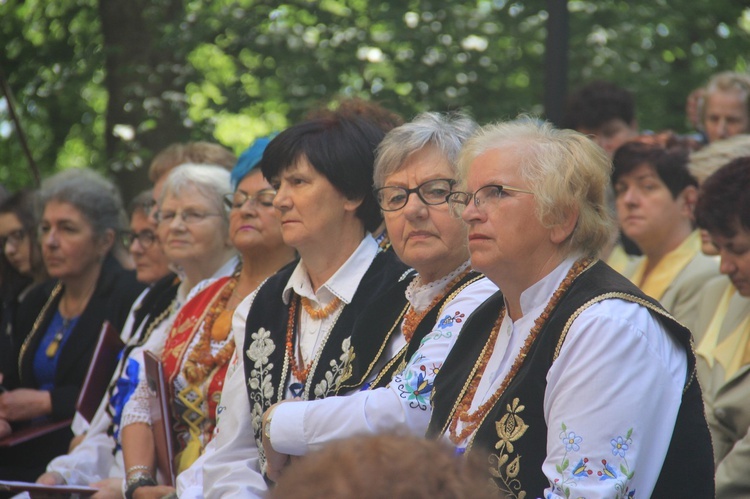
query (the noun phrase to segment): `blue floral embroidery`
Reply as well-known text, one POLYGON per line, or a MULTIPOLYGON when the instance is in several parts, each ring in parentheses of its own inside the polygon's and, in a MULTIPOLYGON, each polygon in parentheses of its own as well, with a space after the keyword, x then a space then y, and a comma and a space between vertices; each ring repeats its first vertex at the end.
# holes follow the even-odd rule
POLYGON ((617 479, 617 473, 605 459, 602 459, 603 468, 596 474, 600 477, 600 482, 608 479, 617 479))
MULTIPOLYGON (((580 451, 584 443, 584 438, 575 432, 568 429, 563 423, 558 437, 566 450, 560 462, 556 466, 556 470, 559 476, 553 480, 551 492, 546 497, 561 496, 569 498, 571 493, 571 488, 576 486, 583 480, 593 477, 594 471, 589 466, 589 457, 581 457, 574 466, 570 466, 569 453, 580 451)), ((635 474, 630 468, 626 458, 627 453, 633 443, 631 427, 624 437, 620 435, 610 440, 612 454, 618 462, 610 462, 605 459, 601 459, 601 468, 595 473, 599 481, 613 481, 614 495, 615 499, 635 498, 635 489, 631 490, 628 484, 635 474)))
POLYGON ((575 432, 569 432, 567 435, 563 434, 562 438, 562 442, 565 446, 567 452, 576 451, 580 450, 580 444, 583 438, 575 434, 575 432))
POLYGON ((629 446, 626 440, 625 441, 621 435, 616 438, 611 440, 612 450, 613 455, 623 457, 625 457, 625 454, 629 447, 629 446))
MULTIPOLYGON (((398 387, 401 397, 409 401, 409 406, 416 409, 427 410, 429 403, 429 397, 433 387, 432 378, 426 377, 426 366, 420 366, 420 372, 415 376, 409 370, 398 387)), ((397 381, 399 377, 395 376, 393 381, 397 381)))
POLYGON ((592 470, 588 470, 588 458, 581 458, 577 464, 574 467, 572 471, 572 476, 580 477, 584 478, 592 474, 592 470))
POLYGON ((455 323, 461 323, 466 315, 457 310, 453 315, 448 314, 439 321, 438 326, 440 329, 444 329, 450 327, 455 323))

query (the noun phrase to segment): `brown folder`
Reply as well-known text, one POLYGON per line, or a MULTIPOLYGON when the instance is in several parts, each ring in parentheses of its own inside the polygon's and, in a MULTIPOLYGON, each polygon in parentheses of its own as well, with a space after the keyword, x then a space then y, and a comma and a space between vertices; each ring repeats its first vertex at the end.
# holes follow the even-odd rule
MULTIPOLYGON (((86 377, 82 386, 76 406, 78 411, 85 417, 87 421, 91 421, 105 394, 116 365, 118 356, 124 345, 117 331, 109 322, 105 320, 86 377)), ((56 421, 49 418, 45 418, 30 424, 22 424, 10 435, 0 440, 0 447, 11 447, 68 427, 72 424, 72 418, 56 421)))
POLYGON ((102 326, 98 341, 88 372, 81 389, 77 404, 77 410, 87 421, 91 421, 106 393, 113 373, 117 364, 118 357, 124 346, 118 331, 106 320, 102 326))
POLYGON ((164 478, 165 485, 174 486, 176 477, 174 462, 174 440, 170 426, 169 393, 162 363, 159 357, 147 350, 144 354, 144 363, 147 382, 151 393, 150 404, 151 419, 157 459, 157 467, 164 478))
POLYGON ((50 419, 46 418, 35 423, 22 426, 20 429, 14 429, 13 433, 0 440, 0 447, 11 447, 65 428, 72 424, 72 418, 58 421, 54 421, 50 419))

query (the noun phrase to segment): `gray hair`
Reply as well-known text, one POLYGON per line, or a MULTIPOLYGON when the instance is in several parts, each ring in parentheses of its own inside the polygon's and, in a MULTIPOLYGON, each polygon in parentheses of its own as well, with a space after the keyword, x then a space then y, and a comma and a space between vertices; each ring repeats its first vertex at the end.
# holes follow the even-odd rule
POLYGON ((213 165, 188 163, 181 165, 170 171, 164 185, 158 204, 161 206, 167 194, 178 196, 187 188, 193 188, 206 198, 217 212, 222 214, 222 220, 228 224, 228 215, 223 203, 223 196, 231 192, 230 179, 230 172, 222 167, 213 165))
POLYGON ((62 171, 44 180, 40 189, 39 199, 42 209, 50 202, 57 202, 70 204, 78 210, 91 225, 94 233, 97 237, 102 236, 109 228, 117 233, 125 227, 125 216, 121 196, 115 185, 91 169, 75 168, 62 171))
POLYGON ((589 256, 598 256, 602 249, 612 238, 614 222, 611 212, 607 206, 606 193, 610 180, 612 165, 606 153, 597 145, 583 134, 570 130, 555 129, 552 124, 524 116, 516 120, 484 126, 466 143, 459 158, 460 177, 464 183, 471 164, 475 159, 486 152, 506 146, 515 146, 523 151, 519 174, 528 184, 529 189, 534 193, 537 219, 546 227, 553 227, 564 222, 571 212, 578 211, 578 218, 575 228, 563 247, 565 254, 580 253, 589 256))
POLYGON ((400 170, 409 156, 428 145, 432 145, 438 148, 448 161, 451 167, 455 170, 457 157, 463 144, 476 129, 477 125, 473 120, 463 113, 449 113, 443 114, 432 112, 426 112, 420 114, 412 121, 392 129, 379 144, 374 169, 374 187, 378 188, 383 186, 386 178, 400 170))

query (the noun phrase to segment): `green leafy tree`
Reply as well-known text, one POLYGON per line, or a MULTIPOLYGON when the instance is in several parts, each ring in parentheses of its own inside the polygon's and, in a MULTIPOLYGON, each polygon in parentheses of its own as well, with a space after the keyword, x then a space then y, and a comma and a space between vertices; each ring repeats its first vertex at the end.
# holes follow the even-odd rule
MULTIPOLYGON (((0 65, 9 79, 35 157, 45 173, 72 166, 92 166, 114 174, 128 197, 145 183, 145 167, 155 152, 176 140, 215 140, 239 152, 254 139, 303 118, 312 109, 326 105, 337 97, 356 96, 375 100, 408 118, 423 110, 465 109, 481 122, 514 117, 521 111, 543 116, 548 1, 475 0, 471 2, 408 0, 373 2, 365 0, 210 0, 56 0, 6 0, 0 3, 0 40, 7 49, 0 54, 0 65)), ((729 69, 747 71, 750 30, 750 9, 732 0, 680 0, 645 2, 618 0, 569 0, 569 88, 600 78, 612 80, 635 92, 642 128, 686 131, 684 108, 686 95, 717 71, 729 69)), ((0 101, 0 181, 13 188, 29 184, 30 178, 15 134, 0 101)))

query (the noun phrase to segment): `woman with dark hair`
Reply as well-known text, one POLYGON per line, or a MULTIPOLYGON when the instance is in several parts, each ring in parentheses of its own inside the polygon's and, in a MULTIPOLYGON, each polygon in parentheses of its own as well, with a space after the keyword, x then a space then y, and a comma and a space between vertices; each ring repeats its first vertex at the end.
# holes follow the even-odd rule
POLYGON ((708 282, 704 288, 697 323, 702 339, 696 349, 698 379, 702 386, 707 418, 714 448, 716 497, 720 499, 738 499, 750 496, 750 409, 747 402, 750 391, 750 157, 740 157, 722 166, 702 184, 696 211, 698 226, 707 231, 721 258, 720 270, 723 275, 708 282))
POLYGON ((15 368, 13 336, 13 321, 20 303, 32 287, 46 279, 46 272, 36 237, 36 220, 34 208, 34 194, 30 191, 19 191, 0 203, 0 272, 2 279, 0 286, 0 298, 2 302, 2 309, 0 317, 0 384, 4 373, 15 368))
POLYGON ((465 317, 497 290, 496 286, 479 273, 471 270, 467 243, 466 224, 450 215, 446 199, 457 179, 456 160, 463 143, 476 128, 474 121, 461 114, 422 113, 410 122, 391 130, 379 145, 374 175, 376 197, 385 219, 385 224, 394 252, 415 271, 400 280, 363 312, 360 324, 372 325, 368 332, 357 329, 351 343, 354 355, 350 377, 342 382, 335 397, 302 402, 285 400, 269 408, 264 420, 273 422, 262 443, 268 462, 268 477, 275 480, 288 460, 287 455, 305 455, 329 442, 354 436, 404 430, 416 436, 423 436, 430 417, 430 397, 434 379, 450 349, 461 332, 465 317), (383 354, 376 363, 358 353, 374 347, 383 354), (379 328, 390 333, 383 342, 372 345, 379 328))
POLYGON ((718 261, 701 253, 701 237, 695 228, 693 211, 697 198, 697 181, 690 173, 687 166, 688 150, 682 147, 666 147, 657 143, 630 142, 618 149, 613 160, 614 169, 612 176, 618 220, 623 233, 637 245, 643 255, 628 264, 622 272, 646 294, 657 300, 679 321, 692 330, 702 287, 707 280, 718 275, 718 261))
MULTIPOLYGON (((103 323, 108 320, 117 330, 121 330, 131 305, 143 288, 136 280, 133 272, 123 269, 113 255, 125 219, 118 191, 112 184, 91 170, 75 169, 62 172, 46 180, 40 191, 42 211, 39 234, 44 262, 51 279, 31 290, 20 306, 14 334, 16 339, 18 368, 6 374, 6 387, 11 390, 0 395, 0 419, 12 422, 15 428, 43 417, 59 420, 73 417, 77 398, 88 368, 103 323)), ((72 435, 69 427, 36 440, 0 451, 0 477, 33 480, 41 473, 49 459, 66 451, 72 435)))
MULTIPOLYGON (((298 251, 300 261, 286 267, 270 278, 236 309, 234 329, 237 357, 228 370, 223 395, 219 407, 216 433, 203 455, 185 472, 178 477, 178 496, 183 497, 201 497, 206 491, 218 496, 261 495, 267 489, 262 473, 266 466, 260 447, 262 414, 274 403, 286 398, 318 399, 333 393, 352 361, 352 335, 359 315, 379 294, 396 281, 406 268, 391 251, 382 252, 369 233, 381 223, 380 211, 372 191, 374 151, 385 133, 372 123, 355 118, 334 116, 297 124, 281 133, 268 145, 261 163, 263 173, 277 189, 274 205, 281 220, 283 240, 298 251)), ((362 352, 356 354, 374 356, 376 352, 362 352)))

